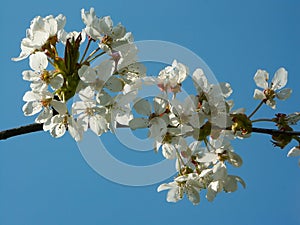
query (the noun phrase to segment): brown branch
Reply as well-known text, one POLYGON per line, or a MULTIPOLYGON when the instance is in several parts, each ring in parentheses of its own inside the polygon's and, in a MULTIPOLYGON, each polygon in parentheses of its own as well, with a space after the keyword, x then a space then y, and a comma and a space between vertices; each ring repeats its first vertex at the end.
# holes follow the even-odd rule
POLYGON ((283 134, 293 136, 300 136, 300 132, 298 131, 286 131, 278 130, 263 128, 259 128, 253 127, 252 130, 252 132, 259 133, 267 134, 271 135, 276 134, 283 134))
POLYGON ((39 124, 36 123, 32 124, 31 124, 23 126, 17 128, 7 129, 9 130, 0 131, 0 140, 4 140, 8 138, 20 135, 35 132, 44 130, 43 129, 43 124, 39 124))
MULTIPOLYGON (((43 130, 43 124, 40 124, 35 123, 31 124, 23 126, 17 128, 7 129, 9 130, 0 131, 0 140, 4 140, 8 138, 16 136, 34 132, 41 131, 43 130)), ((296 136, 300 136, 300 132, 298 131, 284 131, 271 129, 263 128, 259 128, 253 127, 251 132, 267 134, 271 135, 276 134, 282 134, 296 136)), ((120 128, 128 128, 128 126, 117 124, 117 127, 120 128)), ((232 129, 230 128, 225 128, 228 129, 232 129)))

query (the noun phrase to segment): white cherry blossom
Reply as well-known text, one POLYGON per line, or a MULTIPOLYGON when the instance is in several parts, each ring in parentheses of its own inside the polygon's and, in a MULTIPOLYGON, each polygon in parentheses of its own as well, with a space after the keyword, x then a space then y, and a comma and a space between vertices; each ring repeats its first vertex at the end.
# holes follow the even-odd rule
POLYGON ((61 114, 65 114, 67 112, 67 108, 65 104, 59 101, 55 100, 53 94, 47 91, 37 92, 33 91, 29 91, 24 94, 23 100, 27 102, 25 104, 22 108, 25 116, 31 116, 41 112, 35 121, 38 123, 43 123, 45 122, 52 117, 53 113, 53 109, 54 109, 61 114))
POLYGON ((200 202, 200 198, 199 191, 204 187, 200 180, 200 179, 199 175, 195 173, 190 173, 192 174, 178 176, 174 181, 169 183, 161 184, 157 189, 158 192, 165 190, 169 190, 167 194, 167 201, 170 202, 176 202, 183 199, 184 194, 186 194, 189 200, 195 205, 199 204, 200 202))
POLYGON ((79 96, 82 101, 77 101, 73 103, 72 107, 72 111, 73 115, 78 115, 77 120, 78 122, 82 127, 85 132, 89 127, 95 134, 100 135, 108 130, 108 123, 106 120, 107 109, 104 107, 97 105, 96 99, 95 101, 94 98, 94 92, 90 86, 87 86, 87 87, 79 92, 79 96))
POLYGON ((282 89, 286 84, 288 75, 287 71, 283 68, 279 68, 274 75, 274 76, 270 84, 268 83, 269 79, 269 75, 267 71, 263 70, 257 70, 257 71, 254 77, 254 80, 257 86, 263 89, 263 91, 259 90, 260 89, 255 89, 254 94, 254 99, 258 99, 263 101, 269 106, 274 109, 276 108, 276 101, 273 99, 277 98, 280 100, 284 100, 290 97, 292 90, 288 88, 282 89))
POLYGON ((38 92, 41 91, 45 91, 48 89, 48 85, 50 85, 53 90, 56 90, 60 88, 63 84, 64 80, 62 75, 60 74, 54 73, 54 71, 49 71, 45 69, 48 65, 48 61, 47 57, 44 53, 40 52, 36 52, 30 56, 30 67, 35 71, 29 70, 23 71, 22 75, 24 80, 30 81, 32 82, 30 86, 33 90, 38 92))
POLYGON ((51 15, 44 18, 39 16, 35 17, 31 22, 30 28, 26 30, 26 37, 22 39, 21 46, 21 51, 20 55, 16 58, 12 58, 12 60, 17 61, 19 61, 26 58, 30 55, 34 53, 36 51, 43 51, 42 48, 48 41, 51 41, 56 42, 56 36, 59 31, 63 30, 64 26, 66 22, 66 17, 61 14, 56 17, 55 18, 51 15), (53 38, 53 40, 49 39, 53 38))
POLYGON ((175 94, 181 91, 181 84, 187 77, 189 73, 189 71, 187 67, 181 63, 179 63, 175 60, 174 59, 171 66, 168 66, 159 72, 159 74, 157 78, 157 84, 161 91, 169 92, 173 92, 175 94))
POLYGON ((76 121, 72 117, 67 114, 59 114, 54 116, 43 124, 43 127, 44 131, 49 131, 51 135, 52 136, 56 138, 62 137, 65 133, 68 130, 70 134, 75 140, 75 141, 79 141, 82 139, 83 135, 83 131, 82 127, 78 125, 76 121))

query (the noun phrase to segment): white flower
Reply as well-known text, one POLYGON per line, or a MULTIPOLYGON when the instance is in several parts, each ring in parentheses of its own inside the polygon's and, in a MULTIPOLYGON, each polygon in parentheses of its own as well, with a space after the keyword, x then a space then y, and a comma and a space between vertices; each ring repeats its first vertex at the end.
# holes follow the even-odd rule
POLYGON ((167 201, 170 202, 176 202, 182 199, 184 195, 185 194, 186 194, 189 200, 195 205, 199 204, 200 202, 200 197, 199 192, 203 187, 203 186, 199 180, 199 176, 195 173, 193 173, 186 175, 182 175, 176 178, 175 181, 165 184, 161 184, 157 189, 158 192, 165 190, 169 190, 167 194, 167 201))
POLYGON ((132 119, 129 123, 130 128, 134 130, 135 129, 149 127, 150 131, 150 132, 149 138, 156 138, 161 137, 166 134, 167 130, 168 121, 169 121, 168 115, 164 114, 166 110, 168 104, 166 100, 163 98, 159 97, 155 97, 153 102, 154 108, 154 113, 152 113, 152 108, 149 102, 145 99, 141 99, 134 104, 134 106, 133 106, 137 113, 149 117, 147 118, 136 118, 132 119))
POLYGON ((24 80, 30 81, 32 82, 30 86, 33 90, 38 92, 41 91, 45 91, 48 89, 48 85, 50 85, 53 90, 56 90, 60 88, 63 84, 64 80, 62 75, 61 74, 57 74, 53 72, 47 71, 46 68, 48 64, 47 56, 44 53, 40 52, 36 52, 30 56, 30 66, 34 71, 29 70, 23 71, 22 75, 24 80))
POLYGON ((206 197, 209 201, 213 201, 217 194, 224 190, 226 192, 233 192, 237 190, 237 182, 240 182, 245 189, 245 183, 240 177, 236 176, 228 175, 226 165, 222 162, 218 162, 213 168, 208 170, 208 174, 207 172, 200 174, 200 177, 204 175, 204 176, 209 174, 211 173, 212 180, 207 187, 207 192, 206 197))
POLYGON ((86 34, 92 38, 94 40, 100 39, 102 36, 101 34, 102 32, 100 24, 100 19, 96 16, 94 8, 90 8, 90 11, 84 11, 84 9, 81 10, 81 16, 83 21, 86 26, 85 30, 86 34))
POLYGON ((228 98, 231 94, 233 92, 230 86, 230 84, 226 83, 214 84, 210 84, 202 69, 199 68, 194 71, 192 78, 193 77, 194 84, 198 92, 199 104, 198 108, 202 110, 208 117, 209 120, 215 125, 221 127, 226 127, 229 114, 227 109, 226 104, 225 98, 228 98))
POLYGON ((26 30, 26 38, 23 38, 22 42, 21 43, 21 52, 19 56, 20 57, 14 58, 11 60, 18 61, 26 58, 30 55, 36 51, 43 51, 42 48, 49 40, 53 46, 57 40, 57 33, 62 30, 65 24, 66 20, 65 16, 61 15, 61 14, 54 18, 52 15, 43 18, 39 16, 34 18, 31 22, 30 28, 26 30))
POLYGON ((158 86, 161 90, 166 92, 170 91, 174 93, 175 94, 181 91, 181 83, 186 79, 189 72, 187 67, 184 65, 174 60, 171 66, 168 66, 159 72, 159 74, 157 78, 157 84, 158 86))
POLYGON ((56 138, 62 137, 65 133, 68 130, 70 134, 76 141, 80 141, 81 140, 83 135, 83 131, 82 129, 72 117, 66 114, 62 115, 63 114, 54 115, 51 119, 46 121, 43 125, 44 132, 45 131, 49 131, 52 136, 56 138))
POLYGON ((117 127, 117 123, 119 124, 128 126, 129 125, 129 121, 133 119, 133 116, 131 110, 130 103, 136 98, 137 92, 137 91, 132 90, 134 91, 125 92, 125 91, 121 94, 117 95, 113 100, 113 102, 110 107, 111 121, 112 127, 116 128, 117 127))
POLYGON ((186 125, 194 127, 194 128, 198 128, 202 126, 205 118, 202 112, 197 112, 197 104, 198 99, 194 96, 190 95, 191 96, 186 97, 184 101, 182 102, 181 102, 177 99, 173 99, 171 102, 171 112, 173 113, 174 117, 170 119, 171 123, 173 126, 177 126, 180 124, 186 124, 186 125))
POLYGON ((78 101, 73 103, 72 107, 72 111, 73 115, 78 115, 77 120, 78 122, 82 127, 85 132, 89 127, 95 134, 100 135, 108 130, 108 123, 105 118, 107 111, 108 110, 104 107, 98 106, 97 107, 96 100, 92 99, 94 98, 94 92, 90 86, 89 86, 84 89, 80 91, 79 92, 79 96, 82 101, 78 101))
POLYGON ((119 23, 115 28, 111 19, 109 16, 102 17, 104 18, 99 18, 96 16, 94 8, 90 8, 90 11, 84 11, 84 9, 81 10, 81 13, 82 19, 86 26, 85 31, 93 40, 100 40, 99 47, 106 51, 109 51, 116 46, 117 46, 128 43, 133 41, 132 34, 130 33, 126 33, 126 28, 119 23))
POLYGON ((146 67, 142 64, 137 62, 135 63, 134 63, 124 67, 123 68, 121 63, 121 68, 122 69, 118 70, 118 74, 120 74, 124 79, 128 83, 135 82, 137 79, 142 78, 146 76, 146 67))
POLYGON ((75 31, 67 33, 65 30, 61 30, 58 34, 58 40, 64 44, 65 46, 68 39, 72 39, 76 40, 79 36, 80 34, 81 36, 81 40, 80 44, 81 44, 85 41, 86 37, 86 34, 84 30, 81 31, 83 32, 79 32, 75 31))
POLYGON ((91 66, 84 65, 79 69, 78 74, 80 78, 83 82, 88 84, 96 90, 99 91, 105 86, 109 89, 113 91, 114 90, 119 90, 123 88, 123 83, 120 84, 119 80, 110 80, 110 82, 108 82, 109 79, 112 75, 114 70, 114 66, 112 61, 110 60, 106 60, 102 62, 99 65, 94 68, 90 67, 91 66))
POLYGON ((58 113, 63 114, 67 113, 67 108, 65 104, 61 102, 54 99, 53 98, 53 94, 47 91, 37 92, 33 91, 29 91, 24 94, 23 100, 27 102, 25 104, 22 108, 25 116, 30 116, 35 114, 41 112, 37 118, 36 118, 35 122, 39 123, 43 123, 50 119, 52 117, 53 113, 53 107, 58 113))
POLYGON ((286 85, 288 73, 287 72, 284 68, 279 68, 276 72, 270 84, 268 82, 269 78, 269 74, 264 70, 258 70, 254 76, 254 80, 257 86, 263 89, 263 91, 256 89, 255 88, 254 95, 254 99, 258 99, 263 101, 269 106, 274 109, 276 108, 276 103, 274 99, 276 97, 281 100, 285 100, 285 99, 289 98, 290 94, 291 94, 292 90, 288 88, 280 90, 281 91, 275 92, 278 90, 282 88, 286 85))

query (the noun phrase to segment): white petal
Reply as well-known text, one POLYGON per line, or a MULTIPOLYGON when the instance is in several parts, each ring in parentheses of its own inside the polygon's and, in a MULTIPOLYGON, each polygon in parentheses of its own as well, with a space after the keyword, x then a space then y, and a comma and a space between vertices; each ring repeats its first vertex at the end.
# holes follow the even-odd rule
POLYGON ((97 102, 103 106, 105 106, 111 104, 112 104, 113 100, 113 98, 106 92, 102 90, 100 93, 99 91, 96 97, 97 102))
POLYGON ((120 109, 122 108, 117 108, 119 109, 114 110, 113 115, 114 115, 114 119, 120 124, 125 125, 129 125, 129 120, 130 122, 133 118, 133 116, 130 110, 130 108, 126 109, 127 108, 120 109))
POLYGON ((209 152, 208 153, 204 153, 204 154, 201 158, 197 158, 197 161, 203 163, 207 163, 214 162, 219 159, 218 158, 217 154, 209 152))
POLYGON ((176 150, 175 148, 172 144, 166 143, 162 145, 162 153, 165 158, 168 159, 172 160, 173 159, 176 157, 176 150))
POLYGON ((209 90, 209 86, 210 86, 208 81, 202 69, 199 68, 195 70, 193 74, 193 78, 195 85, 198 89, 199 86, 201 90, 205 92, 208 92, 209 90))
POLYGON ((53 113, 53 110, 49 107, 45 107, 44 109, 35 120, 36 123, 43 123, 45 122, 52 117, 53 113))
POLYGON ((154 110, 156 115, 159 115, 163 113, 164 112, 165 112, 167 105, 167 101, 164 99, 159 97, 155 97, 154 100, 154 110))
POLYGON ((29 61, 30 67, 35 71, 43 71, 48 65, 48 60, 46 55, 42 52, 37 52, 31 55, 30 54, 29 61))
POLYGON ((83 136, 83 130, 77 123, 73 118, 69 118, 68 123, 68 130, 70 134, 75 140, 75 141, 79 142, 78 141, 82 140, 83 136))
POLYGON ((40 94, 36 92, 31 91, 27 91, 24 95, 23 97, 23 101, 29 102, 30 101, 34 101, 41 100, 40 94))
POLYGON ((214 181, 209 184, 210 188, 215 192, 221 192, 223 187, 222 182, 218 180, 216 181, 214 181))
POLYGON ((267 89, 268 87, 269 74, 264 70, 262 70, 258 69, 254 77, 254 80, 257 86, 263 89, 267 89))
POLYGON ((266 103, 266 104, 272 108, 273 109, 277 108, 276 107, 276 101, 273 99, 268 99, 266 103))
POLYGON ((90 83, 95 82, 97 75, 94 69, 86 65, 84 65, 78 70, 78 74, 81 80, 87 83, 90 83))
POLYGON ((265 94, 260 90, 256 89, 255 89, 253 98, 255 99, 262 100, 266 98, 265 94))
POLYGON ((226 178, 227 174, 227 169, 225 164, 221 162, 217 163, 213 168, 213 174, 214 180, 222 180, 226 178))
POLYGON ((167 125, 163 119, 156 117, 149 121, 150 129, 150 133, 149 138, 161 137, 162 136, 166 134, 167 130, 167 125))
POLYGON ((295 157, 300 156, 300 147, 299 146, 295 146, 297 147, 294 147, 288 152, 287 156, 290 157, 295 157))
POLYGON ((66 114, 68 110, 67 111, 67 107, 65 103, 55 100, 52 100, 51 103, 50 103, 57 112, 62 115, 66 114))
POLYGON ((152 110, 151 107, 150 102, 149 104, 148 100, 144 99, 141 99, 139 100, 135 103, 133 107, 136 111, 139 114, 147 116, 150 116, 152 110))
POLYGON ((241 157, 237 154, 234 152, 228 151, 228 155, 229 157, 228 162, 234 166, 236 167, 240 167, 243 163, 243 161, 241 157))
POLYGON ((109 78, 105 84, 105 87, 111 91, 114 92, 119 92, 123 90, 124 84, 123 80, 121 80, 121 79, 114 76, 113 76, 109 78))
POLYGON ((108 130, 108 126, 107 122, 104 117, 103 117, 99 115, 95 115, 91 117, 89 121, 89 125, 92 131, 98 135, 98 136, 102 134, 102 133, 107 131, 108 130))
POLYGON ((30 88, 35 92, 42 92, 47 91, 48 87, 48 85, 42 81, 40 80, 36 81, 34 81, 30 84, 30 88))
POLYGON ((148 119, 142 118, 135 118, 131 120, 130 119, 129 124, 130 128, 133 130, 141 128, 145 128, 147 127, 149 123, 148 124, 148 119))
POLYGON ((102 18, 101 18, 99 22, 100 28, 101 28, 101 32, 105 34, 110 34, 111 30, 113 27, 113 23, 110 17, 111 16, 106 16, 102 18))
POLYGON ((176 202, 182 199, 183 195, 183 193, 182 188, 178 187, 171 189, 168 191, 167 197, 167 201, 170 202, 176 202))
POLYGON ((40 74, 36 72, 29 70, 24 71, 22 72, 23 78, 24 80, 31 81, 36 81, 40 80, 40 74))
POLYGON ((227 98, 231 95, 233 91, 229 83, 221 83, 219 84, 222 92, 225 98, 227 98))
POLYGON ((271 88, 274 90, 276 90, 280 89, 285 86, 287 82, 287 78, 288 74, 286 70, 283 68, 279 68, 276 72, 272 80, 272 84, 271 88))
POLYGON ((228 193, 235 192, 238 188, 237 181, 234 176, 230 176, 230 174, 224 181, 224 191, 228 193))
POLYGON ((281 100, 285 100, 290 97, 291 93, 292 93, 292 89, 288 88, 284 88, 286 89, 280 90, 280 91, 276 93, 276 97, 281 100))
POLYGON ((95 94, 94 90, 89 86, 87 86, 87 87, 79 91, 79 96, 81 100, 86 101, 90 101, 94 98, 95 94))
POLYGON ((42 110, 42 106, 39 102, 33 101, 31 102, 27 102, 22 108, 23 111, 25 116, 30 116, 35 114, 41 111, 42 110))
POLYGON ((54 125, 50 131, 50 133, 53 137, 58 138, 64 135, 66 131, 66 128, 64 124, 60 123, 58 124, 55 125, 55 127, 54 125))
POLYGON ((172 182, 170 183, 166 183, 162 184, 157 188, 157 192, 163 191, 166 190, 171 189, 177 186, 176 183, 177 182, 172 182))
POLYGON ((52 89, 56 90, 62 87, 64 80, 63 76, 60 74, 58 74, 58 75, 50 80, 50 84, 52 88, 52 89))
POLYGON ((199 193, 195 188, 191 187, 189 187, 187 191, 187 196, 190 201, 195 205, 199 204, 200 202, 200 197, 199 193))

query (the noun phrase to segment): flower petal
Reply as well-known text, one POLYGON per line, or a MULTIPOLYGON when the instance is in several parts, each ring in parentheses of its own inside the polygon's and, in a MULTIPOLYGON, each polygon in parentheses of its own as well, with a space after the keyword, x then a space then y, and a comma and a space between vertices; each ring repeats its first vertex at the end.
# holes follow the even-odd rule
POLYGON ((46 55, 42 52, 37 52, 31 55, 30 54, 29 61, 30 67, 35 71, 43 71, 48 65, 48 60, 46 55))
POLYGON ((272 84, 271 88, 274 90, 276 90, 280 89, 285 86, 287 82, 287 78, 288 74, 286 70, 283 68, 279 68, 276 72, 272 80, 272 84))
POLYGON ((295 157, 300 156, 300 147, 299 146, 295 146, 297 147, 294 147, 288 152, 287 157, 295 157))
POLYGON ((176 150, 175 148, 172 144, 166 143, 162 145, 162 153, 165 158, 168 159, 172 160, 173 159, 176 157, 176 150))
POLYGON ((259 69, 254 76, 254 80, 257 86, 263 89, 267 89, 268 87, 269 73, 268 75, 267 71, 259 69))
POLYGON ((253 97, 255 99, 262 100, 266 98, 265 94, 260 90, 256 89, 255 89, 253 97))
POLYGON ((148 100, 144 99, 141 99, 139 100, 135 103, 133 107, 136 111, 139 114, 147 116, 150 116, 152 110, 151 107, 150 102, 149 104, 148 100))
POLYGON ((290 97, 291 93, 292 93, 292 89, 288 88, 284 88, 286 89, 280 90, 280 91, 276 93, 276 97, 281 100, 285 100, 290 97))
POLYGON ((148 124, 148 119, 144 118, 135 118, 129 121, 129 127, 133 130, 141 128, 145 128, 147 127, 149 123, 148 124))

